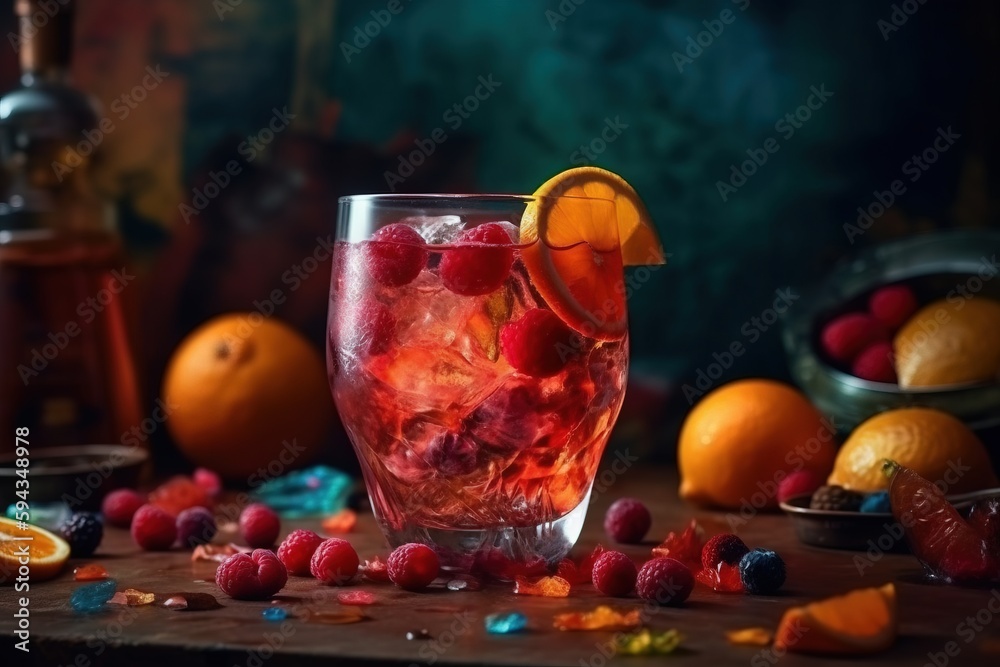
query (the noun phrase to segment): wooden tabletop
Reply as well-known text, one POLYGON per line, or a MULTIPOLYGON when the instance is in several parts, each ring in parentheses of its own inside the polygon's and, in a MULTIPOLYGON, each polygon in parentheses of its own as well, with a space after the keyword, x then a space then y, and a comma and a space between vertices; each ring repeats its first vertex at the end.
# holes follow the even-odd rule
MULTIPOLYGON (((578 586, 567 600, 513 596, 510 585, 496 584, 478 592, 452 592, 443 588, 425 593, 406 593, 390 585, 356 584, 353 589, 374 592, 379 603, 362 609, 371 620, 348 625, 323 625, 292 619, 280 624, 262 620, 261 611, 272 603, 233 601, 216 589, 212 564, 191 564, 189 552, 143 553, 133 545, 127 531, 109 528, 97 556, 72 564, 57 580, 32 585, 30 593, 31 653, 13 650, 15 595, 10 588, 0 589, 0 656, 14 656, 2 665, 153 665, 277 667, 281 665, 553 665, 582 666, 663 664, 665 657, 604 657, 601 648, 613 635, 609 632, 561 632, 551 628, 554 614, 608 603, 623 609, 642 608, 640 600, 612 600, 601 596, 590 586, 578 586), (119 590, 130 587, 160 594, 178 591, 205 592, 217 595, 223 607, 214 611, 178 612, 154 606, 112 609, 92 615, 75 615, 66 603, 77 583, 72 580, 72 567, 82 562, 100 562, 117 578, 119 590), (500 610, 521 610, 531 619, 529 633, 499 637, 484 632, 483 616, 500 610), (434 639, 409 641, 406 632, 424 627, 434 639)), ((968 665, 1000 665, 1000 612, 999 591, 924 584, 917 562, 908 555, 885 555, 859 571, 856 552, 830 551, 800 545, 784 516, 764 514, 750 518, 736 530, 749 545, 776 549, 786 560, 790 574, 783 595, 760 597, 716 594, 698 585, 684 608, 661 608, 650 616, 648 626, 657 629, 676 628, 685 636, 684 651, 668 659, 674 665, 797 665, 841 664, 845 661, 791 654, 779 659, 766 649, 730 646, 723 637, 724 630, 761 625, 774 628, 786 607, 856 588, 896 582, 899 600, 901 637, 889 652, 851 663, 925 665, 968 665)), ((658 541, 696 516, 711 533, 727 531, 726 514, 692 509, 677 500, 675 472, 648 469, 626 473, 616 485, 595 499, 577 553, 583 553, 605 540, 600 522, 607 504, 625 494, 645 499, 654 513, 651 537, 658 541)), ((328 589, 309 578, 291 578, 279 601, 293 612, 342 609, 328 589)), ((362 516, 356 531, 349 537, 363 559, 386 552, 370 514, 362 516)), ((648 558, 652 543, 622 549, 638 560, 648 558)), ((320 528, 315 520, 284 525, 283 533, 297 527, 320 528)))

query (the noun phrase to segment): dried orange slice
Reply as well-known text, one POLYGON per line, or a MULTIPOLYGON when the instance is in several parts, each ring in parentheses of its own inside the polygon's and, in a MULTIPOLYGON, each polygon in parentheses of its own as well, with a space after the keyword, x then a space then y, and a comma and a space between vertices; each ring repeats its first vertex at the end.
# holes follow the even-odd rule
POLYGON ((61 572, 70 554, 70 547, 63 539, 44 529, 28 524, 21 528, 16 520, 0 517, 0 584, 13 582, 18 576, 19 568, 27 562, 31 582, 42 581, 53 578, 61 572))
POLYGON ((627 330, 627 321, 622 266, 655 265, 664 264, 664 253, 648 212, 633 188, 617 174, 594 167, 581 167, 565 171, 551 178, 534 192, 536 199, 529 203, 521 219, 520 241, 527 246, 522 250, 523 260, 534 285, 552 309, 569 325, 584 335, 601 340, 613 340, 623 337, 627 330))
POLYGON ((845 594, 787 610, 782 618, 776 633, 774 648, 793 652, 852 655, 868 654, 884 650, 892 645, 898 633, 897 606, 894 585, 890 583, 878 588, 858 589, 845 594))

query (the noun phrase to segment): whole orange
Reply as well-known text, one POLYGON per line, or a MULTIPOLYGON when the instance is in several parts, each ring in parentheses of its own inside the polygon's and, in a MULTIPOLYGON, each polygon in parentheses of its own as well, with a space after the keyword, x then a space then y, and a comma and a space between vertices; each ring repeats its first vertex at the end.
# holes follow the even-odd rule
POLYGON ((168 365, 161 393, 170 411, 166 425, 180 450, 196 465, 207 467, 230 479, 240 478, 251 484, 288 471, 313 459, 329 433, 333 411, 323 360, 313 346, 292 328, 273 319, 263 319, 258 313, 221 315, 200 326, 180 343, 168 365))
POLYGON ((786 384, 766 379, 748 379, 733 382, 716 389, 700 401, 689 414, 682 427, 679 441, 678 458, 681 481, 679 492, 682 498, 699 504, 731 509, 761 509, 777 507, 777 487, 788 474, 798 470, 810 470, 822 479, 831 471, 836 452, 834 428, 801 393, 786 384))

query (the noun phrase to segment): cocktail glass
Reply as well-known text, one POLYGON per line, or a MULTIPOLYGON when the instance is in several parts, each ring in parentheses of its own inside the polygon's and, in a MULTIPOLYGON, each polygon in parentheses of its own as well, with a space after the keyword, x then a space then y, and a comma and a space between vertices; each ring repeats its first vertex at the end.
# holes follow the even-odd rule
POLYGON ((434 546, 446 567, 503 572, 505 564, 555 563, 567 554, 580 534, 598 465, 623 400, 628 361, 622 262, 618 247, 594 248, 584 242, 565 247, 542 231, 533 242, 523 242, 522 225, 535 225, 545 212, 557 209, 586 225, 593 220, 615 220, 613 201, 596 198, 489 195, 366 195, 341 198, 328 321, 328 372, 334 399, 361 465, 375 516, 390 546, 416 541, 434 546), (602 308, 583 310, 574 298, 582 291, 601 293, 602 308), (587 267, 600 269, 596 282, 587 267), (619 328, 604 326, 613 317, 619 328))

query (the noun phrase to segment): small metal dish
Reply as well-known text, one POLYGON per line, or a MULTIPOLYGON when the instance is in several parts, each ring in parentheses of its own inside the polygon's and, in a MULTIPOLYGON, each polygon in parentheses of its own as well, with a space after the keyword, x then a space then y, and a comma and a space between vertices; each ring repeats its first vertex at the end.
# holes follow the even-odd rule
POLYGON ((799 540, 805 544, 827 548, 862 551, 909 553, 902 526, 888 513, 869 513, 810 509, 810 495, 802 495, 780 503, 780 508, 789 516, 799 540))
MULTIPOLYGON (((29 484, 29 502, 33 504, 63 500, 69 503, 73 509, 98 510, 103 497, 110 491, 122 487, 136 487, 141 469, 150 456, 143 448, 118 445, 86 445, 42 448, 33 448, 30 453, 27 477, 29 484)), ((15 493, 18 489, 14 480, 20 478, 14 464, 16 457, 14 451, 0 455, 0 511, 20 499, 15 493)))

